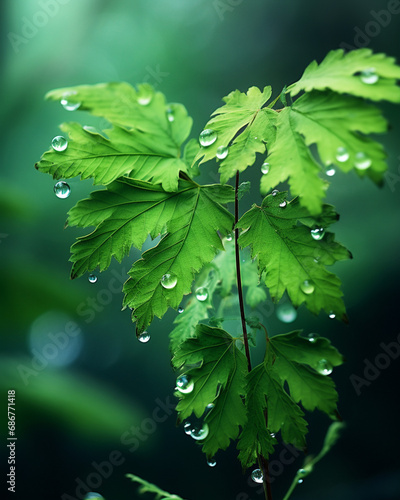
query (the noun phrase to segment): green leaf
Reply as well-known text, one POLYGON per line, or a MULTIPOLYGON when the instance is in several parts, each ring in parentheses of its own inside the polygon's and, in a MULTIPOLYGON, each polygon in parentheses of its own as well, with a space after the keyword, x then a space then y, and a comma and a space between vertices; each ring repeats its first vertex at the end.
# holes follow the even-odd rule
POLYGON ((96 116, 103 117, 113 124, 124 128, 137 130, 154 137, 161 144, 169 144, 177 149, 188 138, 192 125, 192 120, 188 115, 184 106, 180 104, 167 104, 163 94, 154 90, 149 84, 138 85, 138 92, 126 82, 114 82, 94 85, 85 85, 52 90, 46 95, 46 99, 58 101, 65 98, 72 102, 81 103, 79 109, 87 111, 96 116))
POLYGON ((324 361, 324 366, 337 366, 343 363, 343 358, 334 347, 330 345, 329 339, 318 338, 313 342, 301 337, 299 330, 289 333, 275 336, 270 339, 269 345, 275 355, 274 370, 282 381, 288 383, 290 394, 293 400, 302 404, 304 408, 311 411, 317 408, 331 416, 335 411, 338 397, 333 380, 329 377, 318 373, 320 361, 324 361))
POLYGON ((277 442, 271 434, 281 431, 282 438, 285 442, 293 444, 299 448, 305 448, 305 435, 307 431, 307 423, 303 418, 304 414, 299 407, 283 389, 282 382, 271 363, 264 362, 256 367, 247 375, 246 400, 246 405, 248 420, 240 436, 238 444, 239 458, 244 468, 249 467, 255 463, 259 454, 267 458, 273 451, 273 445, 277 442), (268 418, 268 429, 266 424, 268 418))
POLYGON ((214 130, 217 134, 217 140, 211 146, 201 147, 196 159, 201 159, 200 164, 216 157, 218 146, 229 146, 227 157, 220 162, 219 172, 221 173, 221 182, 225 183, 236 174, 237 169, 241 172, 254 163, 257 153, 264 153, 266 143, 272 141, 274 134, 274 123, 276 116, 276 111, 262 107, 269 99, 271 95, 271 87, 265 87, 262 92, 256 87, 251 87, 246 94, 237 90, 232 92, 223 99, 226 104, 214 112, 210 121, 206 124, 205 129, 214 130))
POLYGON ((269 173, 261 177, 261 192, 265 194, 280 183, 288 180, 292 194, 299 196, 301 204, 305 206, 311 213, 315 215, 321 212, 322 200, 325 196, 327 185, 319 176, 321 168, 313 157, 303 138, 297 131, 292 119, 292 113, 290 107, 282 109, 276 121, 277 130, 276 131, 276 138, 269 149, 269 153, 267 159, 270 165, 269 173))
POLYGON ((185 500, 177 495, 169 493, 161 489, 157 486, 135 475, 131 474, 127 474, 126 477, 130 479, 134 482, 136 482, 141 485, 138 490, 140 494, 151 493, 155 495, 155 500, 185 500))
MULTIPOLYGON (((318 148, 318 153, 324 165, 334 164, 342 170, 347 172, 354 168, 358 175, 362 176, 366 175, 376 182, 381 182, 387 166, 385 160, 386 155, 381 144, 365 136, 365 134, 376 133, 384 133, 387 129, 387 123, 378 108, 353 97, 340 95, 330 92, 313 92, 309 94, 305 94, 295 101, 289 112, 291 122, 296 131, 304 136, 306 145, 316 144, 318 148), (365 169, 365 165, 357 159, 359 154, 364 154, 366 158, 370 160, 371 165, 365 169), (341 161, 338 153, 341 149, 346 151, 347 160, 341 161), (357 168, 357 164, 364 168, 357 168)), ((266 181, 268 181, 268 176, 265 176, 266 181)), ((270 170, 275 167, 271 165, 270 170)))
POLYGON ((286 290, 294 306, 300 306, 303 302, 312 313, 318 314, 321 309, 328 313, 334 312, 338 318, 347 321, 339 279, 333 274, 327 271, 325 267, 339 260, 347 259, 352 256, 347 249, 334 240, 334 234, 326 231, 323 238, 317 241, 312 238, 309 227, 316 226, 326 228, 338 218, 330 205, 324 205, 320 219, 312 218, 304 207, 300 206, 296 198, 282 208, 278 205, 286 199, 286 191, 275 196, 269 195, 263 201, 261 207, 255 205, 238 220, 237 227, 244 229, 239 238, 240 247, 250 246, 253 258, 257 257, 260 275, 265 272, 265 282, 274 301, 279 301, 286 290), (305 281, 309 281, 314 287, 313 293, 306 293, 301 289, 305 281))
MULTIPOLYGON (((195 282, 194 288, 194 292, 185 306, 183 311, 175 318, 174 322, 175 328, 169 333, 170 341, 170 349, 173 354, 179 345, 187 339, 194 336, 196 326, 202 321, 208 319, 208 312, 212 307, 212 299, 220 281, 220 272, 214 262, 205 266, 203 268, 195 282), (206 300, 200 302, 196 297, 196 289, 201 287, 206 288, 208 296, 206 300)), ((221 252, 222 256, 226 252, 221 252)))
POLYGON ((188 171, 186 165, 179 157, 180 152, 176 145, 170 142, 163 142, 155 136, 135 130, 127 130, 117 126, 107 131, 108 139, 96 133, 86 130, 76 123, 64 123, 59 128, 69 136, 68 146, 66 150, 60 152, 52 149, 44 153, 41 159, 35 166, 39 171, 51 174, 54 179, 78 177, 85 179, 93 177, 94 184, 109 184, 120 176, 129 175, 137 179, 161 184, 166 191, 173 191, 177 189, 179 173, 188 171))
POLYGON ((293 96, 297 95, 301 90, 308 92, 315 89, 320 90, 330 89, 336 92, 352 94, 356 96, 376 101, 383 100, 394 102, 400 102, 400 87, 396 86, 396 80, 400 78, 400 67, 395 64, 395 59, 382 54, 375 54, 369 49, 363 48, 346 53, 341 49, 330 51, 319 66, 315 60, 307 67, 300 80, 288 87, 287 91, 293 96), (362 81, 362 71, 369 71, 378 76, 377 82, 368 84, 362 81))
POLYGON ((192 182, 180 181, 180 190, 173 199, 173 210, 164 235, 158 245, 144 253, 141 259, 135 263, 129 273, 130 279, 124 284, 124 306, 128 306, 133 309, 133 316, 137 321, 137 330, 142 331, 150 324, 154 316, 162 317, 169 306, 174 308, 178 307, 184 295, 189 293, 194 276, 204 265, 212 260, 218 250, 223 250, 222 242, 217 230, 224 236, 232 230, 233 216, 221 205, 232 201, 234 192, 230 186, 213 185, 207 186, 200 186, 192 182), (177 276, 177 283, 173 288, 167 289, 161 285, 161 277, 166 274, 171 274, 177 276))
POLYGON ((186 193, 192 189, 194 185, 186 183, 176 192, 166 192, 159 186, 131 179, 125 177, 117 180, 108 186, 106 190, 93 191, 88 199, 83 200, 70 210, 67 223, 71 226, 78 226, 82 227, 97 226, 95 230, 88 235, 78 238, 77 242, 71 247, 71 262, 73 262, 71 277, 76 278, 99 266, 100 271, 107 269, 113 256, 120 262, 128 253, 132 246, 140 249, 149 235, 154 239, 164 231, 167 223, 172 219, 177 212, 177 206, 179 202, 186 199, 186 193))
POLYGON ((186 365, 200 364, 199 366, 185 371, 194 383, 193 391, 187 394, 180 394, 180 400, 176 408, 179 413, 179 421, 186 419, 193 413, 198 417, 202 416, 208 404, 214 403, 214 408, 207 414, 205 421, 209 427, 209 433, 203 442, 203 450, 208 456, 212 456, 220 449, 226 449, 231 439, 236 439, 239 433, 239 426, 243 426, 246 420, 245 408, 242 399, 244 394, 245 378, 247 371, 247 359, 235 346, 236 339, 223 330, 199 324, 196 329, 196 338, 190 338, 180 345, 171 361, 177 369, 184 369, 186 365))

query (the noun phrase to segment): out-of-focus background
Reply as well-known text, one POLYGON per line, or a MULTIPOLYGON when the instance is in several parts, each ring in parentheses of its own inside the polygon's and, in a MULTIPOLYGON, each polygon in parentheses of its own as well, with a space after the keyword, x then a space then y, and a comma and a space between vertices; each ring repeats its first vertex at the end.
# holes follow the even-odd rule
MULTIPOLYGON (((258 485, 249 483, 249 470, 242 475, 234 447, 217 455, 217 466, 210 468, 197 445, 176 426, 173 408, 174 375, 170 366, 167 336, 176 312, 170 311, 162 322, 156 320, 150 329, 151 340, 147 345, 137 342, 128 311, 121 312, 121 287, 136 253, 102 274, 94 285, 85 279, 69 281, 69 248, 78 234, 72 229, 62 230, 68 209, 90 192, 91 183, 71 179, 71 197, 59 200, 53 193, 53 180, 32 168, 64 120, 92 123, 86 113, 68 113, 59 105, 42 101, 45 92, 56 87, 112 81, 148 82, 167 95, 169 102, 183 102, 194 119, 193 136, 197 136, 222 97, 232 90, 271 84, 276 96, 283 86, 297 80, 310 60, 321 60, 330 49, 365 47, 399 57, 400 3, 396 0, 311 1, 231 0, 136 0, 2 0, 1 5, 1 173, 0 184, 1 354, 0 451, 2 467, 1 487, 12 498, 77 499, 89 491, 98 491, 108 500, 136 499, 136 487, 123 476, 130 471, 190 500, 228 498, 240 500, 263 498, 258 485), (16 389, 16 495, 7 491, 6 390, 16 389)), ((389 174, 382 189, 353 175, 335 174, 327 201, 336 205, 342 217, 336 228, 337 239, 351 249, 355 260, 338 264, 334 269, 342 280, 351 325, 345 326, 323 316, 313 317, 301 307, 296 320, 288 325, 279 320, 271 303, 258 310, 271 332, 280 333, 298 328, 328 336, 348 359, 334 374, 340 396, 340 411, 348 426, 334 450, 298 488, 292 499, 400 499, 398 420, 399 326, 398 318, 400 171, 400 107, 384 104, 383 108, 392 128, 382 139, 388 153, 389 174)), ((273 486, 274 498, 281 499, 302 460, 301 456, 291 465, 280 466, 278 449, 273 486)), ((309 453, 317 453, 329 421, 323 415, 311 414, 310 419, 309 453)), ((243 210, 259 198, 255 171, 252 196, 243 200, 243 210)), ((212 165, 203 167, 202 181, 208 181, 207 170, 212 165)))

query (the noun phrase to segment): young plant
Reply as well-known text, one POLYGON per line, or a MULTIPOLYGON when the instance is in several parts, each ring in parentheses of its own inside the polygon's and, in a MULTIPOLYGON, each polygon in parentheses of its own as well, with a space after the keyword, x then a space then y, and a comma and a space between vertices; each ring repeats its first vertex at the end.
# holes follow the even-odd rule
MULTIPOLYGON (((337 410, 337 393, 330 373, 343 362, 343 357, 326 338, 297 331, 276 335, 248 311, 270 298, 277 303, 285 296, 287 313, 304 304, 313 314, 326 313, 332 318, 348 322, 339 278, 326 269, 337 261, 353 257, 329 229, 339 218, 333 206, 324 203, 330 177, 337 169, 370 178, 375 184, 382 184, 387 166, 385 150, 369 134, 386 132, 387 124, 379 109, 368 101, 400 102, 399 68, 392 58, 363 49, 346 54, 341 50, 331 51, 319 66, 315 61, 307 67, 302 77, 271 100, 271 87, 231 92, 224 100, 225 104, 215 111, 198 139, 188 139, 193 122, 182 104, 167 103, 164 96, 145 83, 136 90, 126 83, 112 83, 52 90, 46 98, 61 102, 67 110, 83 110, 109 121, 111 126, 103 131, 71 122, 60 125, 64 135, 56 137, 35 168, 56 178, 55 195, 65 199, 71 190, 64 180, 74 177, 89 178, 106 189, 96 190, 69 210, 67 225, 96 228, 71 245, 72 278, 107 269, 113 256, 119 263, 133 247, 140 249, 149 236, 155 243, 132 266, 124 288, 123 306, 131 309, 139 341, 146 342, 151 338, 147 330, 155 315, 161 319, 169 307, 178 310, 170 340, 173 367, 177 370, 178 422, 184 422, 185 431, 200 442, 211 466, 216 453, 235 441, 244 470, 254 466, 253 481, 263 483, 266 499, 272 499, 268 463, 278 439, 305 450, 307 427, 305 411, 321 410, 334 420, 340 419, 337 410), (260 188, 265 198, 240 216, 240 200, 250 189, 249 181, 240 183, 240 176, 262 156, 260 188), (265 353, 263 362, 253 367, 249 348, 255 347, 257 329, 265 335, 265 353), (204 162, 208 167, 206 171, 216 183, 203 185, 195 181, 204 162), (240 319, 241 331, 236 332, 232 316, 240 319), (280 192, 277 188, 285 181, 289 188, 280 192), (225 207, 230 203, 235 204, 232 212, 225 207)), ((336 422, 330 427, 322 452, 299 470, 285 499, 336 441, 341 423, 336 422)), ((140 479, 131 477, 158 495, 177 498, 140 479)))

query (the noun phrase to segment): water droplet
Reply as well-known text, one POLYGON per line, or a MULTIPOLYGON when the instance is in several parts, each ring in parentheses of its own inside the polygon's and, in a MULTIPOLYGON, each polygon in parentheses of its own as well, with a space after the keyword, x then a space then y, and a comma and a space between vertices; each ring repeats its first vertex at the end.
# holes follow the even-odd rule
POLYGON ((280 304, 277 308, 276 314, 279 320, 285 323, 289 323, 293 322, 296 318, 297 316, 297 312, 295 308, 289 303, 283 303, 285 304, 280 304))
POLYGON ((147 343, 150 339, 150 335, 147 331, 143 331, 145 332, 140 333, 137 337, 138 340, 142 343, 147 343))
POLYGON ((316 368, 319 373, 326 376, 331 374, 333 370, 332 365, 325 359, 321 359, 318 363, 316 368))
POLYGON ((205 129, 200 133, 199 140, 201 146, 206 147, 207 147, 213 144, 217 139, 217 132, 211 129, 205 129))
POLYGON ((138 103, 143 106, 144 106, 148 105, 151 101, 152 97, 152 95, 150 91, 146 89, 141 89, 141 95, 139 95, 138 99, 138 103))
POLYGON ((60 181, 55 184, 53 189, 55 194, 58 198, 63 199, 68 198, 71 192, 71 188, 70 187, 67 183, 63 181, 60 181))
POLYGON ((329 315, 328 315, 330 319, 334 319, 336 318, 336 314, 332 311, 330 311, 329 315))
POLYGON ((274 189, 271 194, 275 197, 279 192, 278 190, 274 189))
POLYGON ((84 500, 104 500, 104 497, 98 493, 96 492, 89 492, 85 495, 84 500))
POLYGON ((215 404, 214 403, 210 403, 206 406, 203 416, 205 417, 215 406, 215 404))
POLYGON ((184 394, 186 394, 192 392, 194 388, 194 384, 192 380, 185 374, 181 374, 183 375, 178 376, 176 380, 176 387, 178 391, 184 394))
POLYGON ((228 153, 229 151, 227 146, 219 146, 217 149, 216 153, 216 157, 221 160, 225 159, 228 155, 228 153))
POLYGON ((261 167, 261 171, 263 175, 268 174, 270 168, 270 164, 268 162, 264 162, 261 167))
POLYGON ((336 171, 335 168, 331 167, 328 167, 325 172, 327 176, 331 177, 335 175, 336 171))
POLYGON ((197 300, 201 301, 201 302, 205 301, 208 297, 208 292, 207 288, 203 287, 200 287, 196 289, 196 296, 197 300))
POLYGON ((314 240, 320 240, 324 237, 325 233, 325 229, 321 227, 317 227, 310 230, 311 235, 314 240))
POLYGON ((233 237, 232 233, 229 233, 226 237, 226 240, 229 241, 227 242, 232 241, 233 237))
POLYGON ((160 281, 161 285, 166 289, 171 289, 175 287, 177 283, 178 279, 175 273, 167 273, 162 276, 162 277, 160 281))
POLYGON ((360 170, 364 170, 370 167, 372 162, 370 158, 363 152, 357 152, 355 156, 355 167, 360 170))
POLYGON ((310 280, 304 280, 300 287, 303 292, 304 293, 308 295, 314 292, 315 287, 314 286, 313 282, 310 280))
POLYGON ((314 333, 311 333, 307 335, 308 341, 312 343, 315 343, 318 337, 318 335, 314 333))
POLYGON ((251 477, 254 482, 258 483, 262 483, 263 481, 263 475, 261 470, 259 469, 254 469, 251 474, 251 477))
POLYGON ((207 465, 211 467, 215 467, 217 463, 215 459, 213 458, 211 458, 207 460, 207 465))
POLYGON ((306 469, 302 468, 300 468, 297 472, 298 475, 302 476, 306 476, 307 474, 307 473, 306 469))
POLYGON ((88 277, 88 281, 91 283, 96 283, 98 279, 96 275, 94 274, 90 274, 88 277))
POLYGON ((168 121, 171 122, 173 122, 175 120, 175 116, 173 110, 170 108, 168 108, 166 112, 168 121))
POLYGON ((304 480, 301 478, 297 481, 299 485, 300 484, 303 483, 304 480))
POLYGON ((74 111, 78 109, 81 105, 81 103, 79 102, 71 102, 67 100, 69 99, 63 98, 60 102, 64 109, 68 111, 74 111))
POLYGON ((208 424, 205 423, 197 425, 194 425, 191 430, 191 437, 196 440, 202 440, 204 439, 208 436, 209 430, 208 424))
POLYGON ((276 434, 274 433, 270 433, 271 438, 275 438, 276 436, 276 434))
POLYGON ((64 151, 67 149, 68 145, 68 141, 62 136, 57 136, 53 138, 52 142, 52 146, 55 151, 60 152, 64 151))
POLYGON ((376 72, 375 68, 367 68, 361 72, 360 78, 363 83, 368 84, 373 84, 377 83, 379 79, 379 75, 376 72))
POLYGON ((192 430, 192 425, 189 421, 185 421, 183 426, 184 430, 184 432, 188 435, 190 435, 192 430))
POLYGON ((344 147, 339 147, 337 148, 336 157, 337 161, 342 163, 345 162, 349 159, 349 154, 346 148, 344 147))
POLYGON ((284 199, 279 205, 281 208, 285 208, 287 205, 287 203, 284 199))
POLYGON ((184 308, 182 307, 178 307, 178 313, 180 314, 184 312, 184 308))

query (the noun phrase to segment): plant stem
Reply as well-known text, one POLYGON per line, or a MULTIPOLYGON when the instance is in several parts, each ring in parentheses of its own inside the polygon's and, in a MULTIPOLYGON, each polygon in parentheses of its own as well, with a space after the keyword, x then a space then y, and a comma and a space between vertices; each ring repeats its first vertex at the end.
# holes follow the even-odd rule
MULTIPOLYGON (((235 248, 236 268, 237 284, 241 319, 243 334, 243 338, 248 366, 248 371, 251 372, 251 363, 248 339, 245 316, 242 285, 238 239, 238 228, 235 228, 235 248)), ((269 467, 268 460, 261 455, 258 455, 258 462, 263 475, 263 486, 266 500, 272 500, 269 472, 269 467)), ((235 227, 239 219, 239 202, 238 198, 239 178, 239 171, 236 172, 235 197, 235 227)), ((266 420, 268 418, 266 412, 266 420)))
MULTIPOLYGON (((243 334, 243 338, 248 366, 248 371, 251 372, 251 363, 246 324, 244 308, 243 295, 241 275, 240 262, 239 248, 238 241, 238 228, 235 228, 235 249, 236 267, 237 285, 238 291, 240 312, 243 334)), ((235 198, 235 227, 239 219, 239 202, 238 198, 239 178, 239 170, 236 173, 235 198)))

